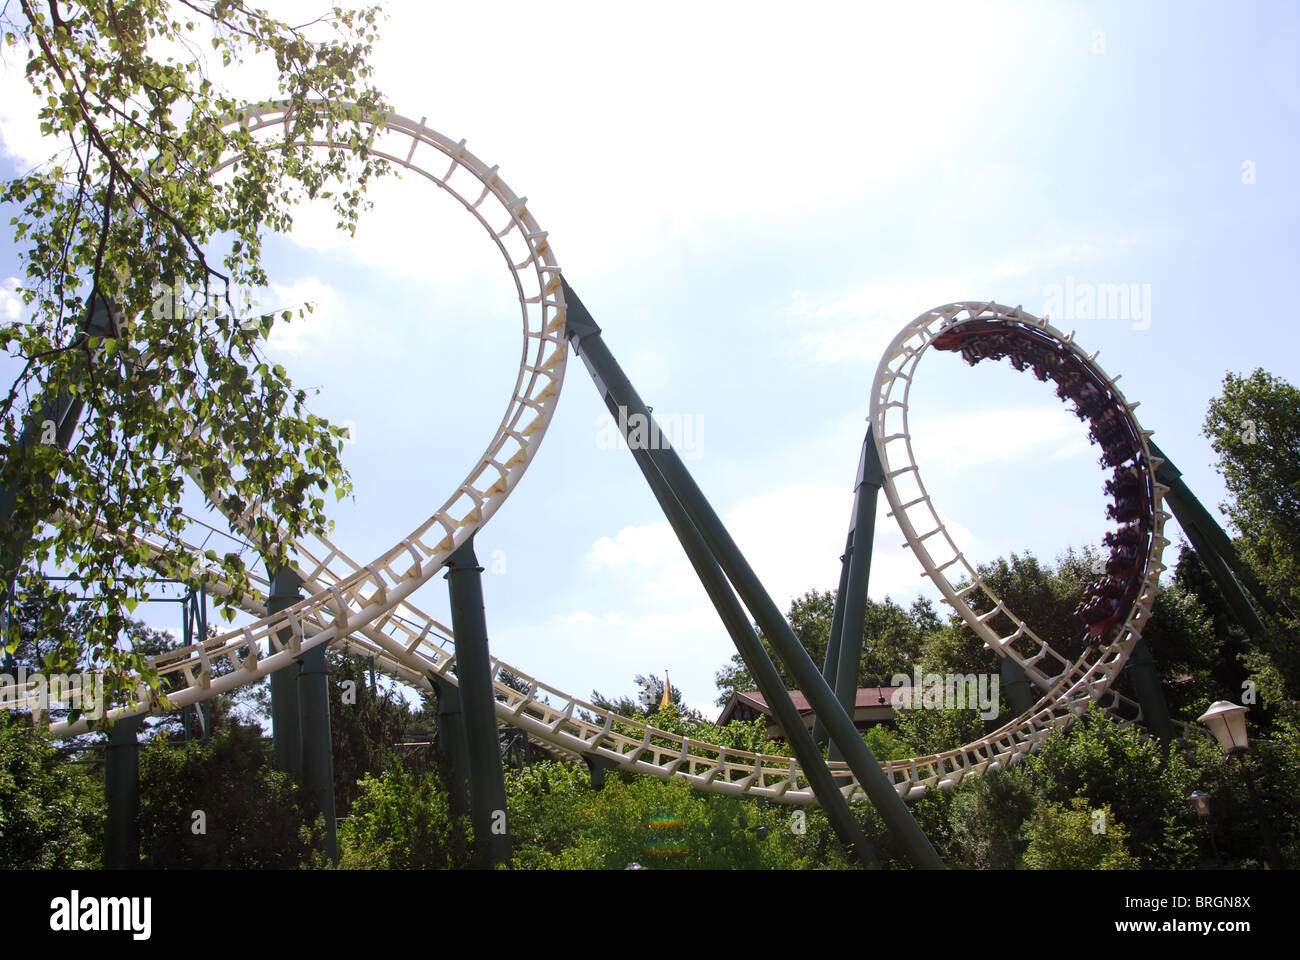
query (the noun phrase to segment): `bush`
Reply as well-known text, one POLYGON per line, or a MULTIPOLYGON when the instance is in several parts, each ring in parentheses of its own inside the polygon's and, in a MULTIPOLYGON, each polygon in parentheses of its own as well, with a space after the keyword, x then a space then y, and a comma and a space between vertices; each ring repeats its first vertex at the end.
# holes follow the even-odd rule
POLYGON ((105 806, 101 780, 62 761, 45 737, 33 729, 29 719, 6 710, 0 711, 0 869, 44 869, 99 868, 102 858, 105 806))
POLYGON ((1112 816, 1110 809, 1104 805, 1092 811, 1086 798, 1077 797, 1071 799, 1068 805, 1054 802, 1038 807, 1026 825, 1023 833, 1028 841, 1021 864, 1028 869, 1119 870, 1139 868, 1140 864, 1126 849, 1127 834, 1122 824, 1112 816))
MULTIPOLYGON (((1247 789, 1239 760, 1226 758, 1220 747, 1208 737, 1199 736, 1178 744, 1191 770, 1195 787, 1210 794, 1211 815, 1208 829, 1213 830, 1223 867, 1257 868, 1270 859, 1255 806, 1247 789)), ((1291 724, 1279 724, 1272 740, 1253 741, 1246 757, 1266 818, 1276 837, 1288 867, 1300 866, 1300 729, 1291 724)), ((1213 859, 1206 828, 1198 827, 1195 834, 1201 843, 1202 865, 1209 867, 1220 866, 1213 859)))
POLYGON ((1022 827, 1042 801, 1024 765, 992 771, 963 782, 963 788, 953 792, 949 813, 950 834, 949 843, 950 865, 974 869, 1014 869, 1019 865, 1028 843, 1022 827))
POLYGON ((1167 758, 1160 743, 1131 726, 1123 727, 1094 708, 1067 732, 1055 732, 1031 763, 1032 775, 1047 801, 1066 802, 1077 797, 1089 797, 1094 804, 1109 807, 1128 828, 1131 851, 1144 867, 1159 869, 1190 867, 1195 863, 1196 851, 1192 815, 1185 798, 1194 790, 1192 772, 1179 754, 1172 750, 1167 758))
POLYGON ((401 763, 394 763, 378 778, 369 775, 362 779, 348 819, 343 823, 339 833, 340 856, 339 867, 345 869, 456 869, 470 865, 467 853, 472 843, 472 831, 467 817, 457 822, 451 818, 447 796, 433 775, 415 775, 401 763))
POLYGON ((506 772, 508 823, 512 842, 513 866, 529 869, 545 869, 557 867, 566 850, 578 842, 582 826, 581 810, 593 794, 589 774, 584 766, 549 761, 506 772))
POLYGON ((141 751, 139 824, 143 865, 152 868, 249 869, 295 868, 309 863, 324 823, 318 816, 312 829, 304 828, 306 803, 290 777, 272 767, 259 727, 233 722, 215 735, 209 744, 189 743, 183 747, 170 744, 165 735, 141 751), (197 811, 202 811, 203 833, 195 833, 197 811))

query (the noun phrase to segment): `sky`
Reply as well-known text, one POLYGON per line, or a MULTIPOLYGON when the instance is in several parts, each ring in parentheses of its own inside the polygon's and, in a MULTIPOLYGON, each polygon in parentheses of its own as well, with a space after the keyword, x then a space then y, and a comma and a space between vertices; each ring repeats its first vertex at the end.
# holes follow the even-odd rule
MULTIPOLYGON (((808 590, 835 588, 876 362, 897 330, 932 307, 963 299, 1015 304, 1071 330, 1139 406, 1138 417, 1212 511, 1226 498, 1201 422, 1226 373, 1268 372, 1300 384, 1300 335, 1291 309, 1300 255, 1300 8, 1288 3, 1051 3, 872 4, 656 3, 493 3, 492 7, 390 2, 375 55, 376 81, 397 111, 466 144, 530 204, 572 286, 603 328, 605 340, 655 414, 677 424, 687 465, 781 609, 808 590), (1131 293, 1126 310, 1086 310, 1088 291, 1122 283, 1131 293)), ((437 188, 411 177, 380 184, 355 240, 334 232, 326 210, 303 208, 292 233, 267 244, 274 298, 316 305, 309 319, 276 330, 268 350, 301 385, 319 388, 311 409, 355 429, 344 455, 357 495, 333 509, 334 539, 362 563, 380 554, 440 506, 480 453, 507 406, 522 339, 508 273, 486 235, 437 188)), ((604 405, 575 356, 547 439, 515 492, 477 538, 492 653, 569 693, 634 694, 633 675, 667 670, 689 704, 714 713, 714 674, 735 651, 627 451, 612 443, 604 405)), ((931 351, 920 365, 911 412, 917 464, 966 556, 981 562, 1028 551, 1043 559, 1099 541, 1106 528, 1099 452, 1050 388, 1029 376, 931 351)), ((0 66, 0 177, 46 158, 17 63, 0 66)), ((883 506, 878 514, 870 592, 873 599, 937 598, 883 506)), ((0 320, 18 321, 19 249, 0 231, 0 320)), ((250 100, 271 94, 271 75, 248 69, 224 79, 250 100)), ((416 605, 447 619, 446 585, 437 577, 415 594, 416 605)), ((268 2, 282 19, 305 23, 324 5, 268 2)), ((145 617, 164 626, 178 614, 160 605, 145 617)))

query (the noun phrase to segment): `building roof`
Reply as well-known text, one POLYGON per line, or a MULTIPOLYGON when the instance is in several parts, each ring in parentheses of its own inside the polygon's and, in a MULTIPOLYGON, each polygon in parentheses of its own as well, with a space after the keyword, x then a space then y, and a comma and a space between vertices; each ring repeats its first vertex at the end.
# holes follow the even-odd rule
MULTIPOLYGON (((892 717, 893 696, 910 696, 911 687, 872 687, 857 689, 855 700, 855 719, 884 719, 892 717), (879 716, 870 716, 877 711, 884 711, 879 716)), ((735 691, 719 715, 717 722, 723 725, 731 720, 739 707, 746 706, 773 719, 774 715, 762 693, 755 691, 735 691)), ((814 712, 805 695, 800 690, 791 690, 789 694, 798 712, 805 717, 811 716, 814 712)))

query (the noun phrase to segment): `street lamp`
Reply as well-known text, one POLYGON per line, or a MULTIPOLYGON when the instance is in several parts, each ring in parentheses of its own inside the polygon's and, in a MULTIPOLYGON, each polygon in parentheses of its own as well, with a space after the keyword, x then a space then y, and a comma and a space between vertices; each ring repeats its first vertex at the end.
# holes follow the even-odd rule
MULTIPOLYGON (((1272 828, 1265 815, 1262 804, 1245 758, 1249 745, 1245 716, 1249 708, 1226 701, 1217 701, 1197 720, 1207 725, 1228 757, 1236 756, 1240 762, 1242 774, 1252 801, 1258 823, 1273 862, 1280 867, 1285 865, 1272 828)), ((1208 812, 1208 799, 1206 805, 1208 812)))
POLYGON ((1222 861, 1218 848, 1211 821, 1210 794, 1201 790, 1195 790, 1187 799, 1201 823, 1205 827, 1216 863, 1221 867, 1222 861))
POLYGON ((1249 741, 1245 720, 1245 716, 1249 708, 1226 701, 1216 701, 1197 721, 1206 724, 1228 756, 1240 755, 1248 749, 1249 741))
POLYGON ((1209 794, 1201 790, 1197 790, 1190 795, 1188 799, 1198 817, 1202 821, 1207 821, 1210 815, 1209 794))

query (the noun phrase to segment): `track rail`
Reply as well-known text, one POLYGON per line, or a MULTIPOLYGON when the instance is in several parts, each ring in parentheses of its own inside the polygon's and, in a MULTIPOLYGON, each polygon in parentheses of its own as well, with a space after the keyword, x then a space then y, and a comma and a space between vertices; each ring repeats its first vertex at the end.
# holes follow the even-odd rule
MULTIPOLYGON (((1069 724, 1093 702, 1140 720, 1138 706, 1115 693, 1111 685, 1142 631, 1158 588, 1165 513, 1152 455, 1130 405, 1102 370, 1066 335, 1020 310, 989 303, 954 303, 923 314, 898 333, 882 358, 871 390, 871 416, 891 511, 926 574, 990 649, 1021 664, 1042 695, 1035 707, 986 737, 942 754, 881 763, 897 792, 907 798, 958 784, 965 776, 1016 763, 1056 728, 1069 724), (907 425, 908 400, 917 363, 928 348, 974 323, 991 330, 1040 336, 1101 387, 1134 444, 1134 468, 1145 477, 1148 535, 1123 613, 1074 661, 1057 652, 999 600, 955 545, 922 483, 907 425), (976 612, 969 600, 978 589, 1013 626, 1004 636, 993 628, 994 617, 976 612), (970 579, 955 586, 948 571, 970 579)), ((408 536, 369 563, 358 563, 323 535, 292 543, 293 562, 309 595, 281 612, 266 614, 266 580, 253 576, 254 591, 235 601, 255 622, 154 659, 160 676, 184 682, 164 703, 141 683, 137 708, 112 710, 112 718, 176 709, 260 680, 317 645, 335 643, 375 658, 377 669, 412 687, 430 691, 435 676, 456 684, 451 630, 413 605, 411 595, 438 572, 447 556, 486 523, 510 494, 535 454, 555 409, 566 365, 565 308, 558 267, 546 237, 519 196, 464 146, 398 114, 387 114, 373 125, 370 151, 419 174, 451 194, 491 234, 514 278, 523 317, 524 343, 516 385, 493 439, 458 489, 408 536)), ((792 804, 817 804, 806 777, 790 757, 738 751, 684 737, 601 709, 493 658, 497 718, 562 751, 601 757, 628 771, 688 781, 695 788, 792 804), (522 693, 498 681, 505 670, 529 687, 522 693)), ((240 119, 257 133, 287 129, 285 106, 267 103, 246 111, 240 119)), ((228 517, 233 528, 247 535, 263 507, 255 502, 241 515, 228 517)), ((85 719, 49 723, 51 734, 65 737, 88 732, 85 719)), ((851 800, 865 798, 843 763, 831 763, 851 800)), ((141 538, 156 559, 178 545, 161 539, 141 538)), ((231 597, 230 588, 211 570, 205 576, 214 593, 231 597)), ((181 548, 203 566, 198 546, 181 543, 181 548)))

